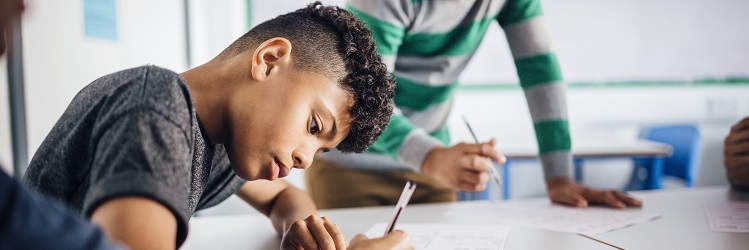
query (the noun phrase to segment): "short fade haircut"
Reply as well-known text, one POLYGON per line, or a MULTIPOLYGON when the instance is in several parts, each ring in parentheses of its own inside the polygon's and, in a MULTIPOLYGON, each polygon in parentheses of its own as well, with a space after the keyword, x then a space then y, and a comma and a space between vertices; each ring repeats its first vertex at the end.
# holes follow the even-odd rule
POLYGON ((299 10, 273 18, 254 27, 217 56, 219 61, 256 48, 266 40, 277 37, 287 38, 292 45, 291 57, 295 68, 306 71, 322 73, 353 96, 353 105, 350 111, 353 120, 349 134, 336 148, 343 152, 364 152, 379 136, 385 130, 393 112, 393 102, 395 83, 378 53, 370 30, 357 18, 345 9, 334 6, 323 6, 318 0, 299 10))

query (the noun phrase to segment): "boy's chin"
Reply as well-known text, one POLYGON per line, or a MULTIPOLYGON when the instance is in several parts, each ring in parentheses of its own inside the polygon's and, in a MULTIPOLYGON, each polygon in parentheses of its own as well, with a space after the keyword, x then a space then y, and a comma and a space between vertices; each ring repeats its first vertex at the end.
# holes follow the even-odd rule
POLYGON ((253 174, 250 170, 246 168, 236 167, 232 164, 232 168, 235 174, 242 179, 248 181, 252 181, 261 179, 265 179, 267 178, 262 178, 258 173, 253 174))

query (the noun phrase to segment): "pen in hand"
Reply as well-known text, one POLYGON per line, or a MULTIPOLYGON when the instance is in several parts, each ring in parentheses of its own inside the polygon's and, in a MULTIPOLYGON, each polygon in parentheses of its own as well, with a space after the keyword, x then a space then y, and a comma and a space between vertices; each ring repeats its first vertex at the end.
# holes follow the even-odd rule
MULTIPOLYGON (((476 144, 480 144, 480 143, 470 125, 464 115, 463 117, 462 117, 466 125, 476 144)), ((498 185, 501 186, 501 179, 497 173, 494 167, 492 167, 490 171, 490 174, 498 185)), ((492 162, 494 162, 496 163, 493 159, 492 162)))
POLYGON ((385 233, 383 237, 388 235, 394 228, 398 218, 402 211, 408 203, 415 189, 416 185, 414 181, 409 180, 406 184, 395 207, 395 209, 391 219, 386 229, 385 233))

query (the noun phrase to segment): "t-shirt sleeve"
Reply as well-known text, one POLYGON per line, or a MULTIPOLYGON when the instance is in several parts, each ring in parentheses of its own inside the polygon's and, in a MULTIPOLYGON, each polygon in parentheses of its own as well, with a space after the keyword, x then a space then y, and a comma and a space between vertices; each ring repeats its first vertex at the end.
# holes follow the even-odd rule
POLYGON ((86 192, 82 211, 88 218, 99 205, 109 200, 126 196, 137 196, 154 200, 170 210, 174 215, 177 222, 177 247, 183 243, 187 234, 187 225, 190 215, 188 200, 190 190, 192 151, 191 137, 183 128, 159 113, 149 110, 133 110, 110 122, 104 122, 96 125, 102 127, 99 138, 96 132, 91 142, 95 143, 89 182, 90 186, 86 192))

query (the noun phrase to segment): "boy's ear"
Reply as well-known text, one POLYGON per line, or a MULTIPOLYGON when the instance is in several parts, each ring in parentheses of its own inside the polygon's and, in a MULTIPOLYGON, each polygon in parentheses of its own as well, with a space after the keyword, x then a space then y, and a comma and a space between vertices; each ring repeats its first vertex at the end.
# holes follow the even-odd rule
POLYGON ((290 41, 284 38, 276 37, 267 40, 257 47, 253 55, 251 64, 251 76, 257 81, 262 81, 272 74, 276 73, 281 69, 291 65, 290 53, 292 48, 290 41))

